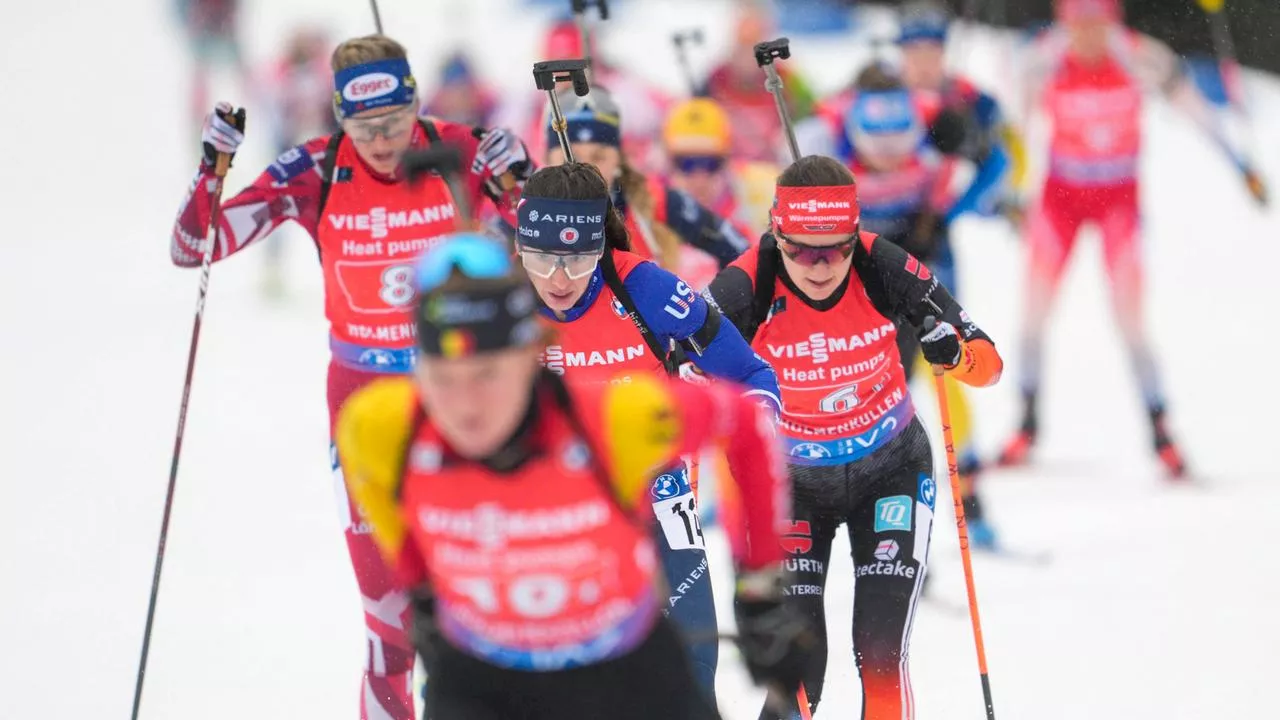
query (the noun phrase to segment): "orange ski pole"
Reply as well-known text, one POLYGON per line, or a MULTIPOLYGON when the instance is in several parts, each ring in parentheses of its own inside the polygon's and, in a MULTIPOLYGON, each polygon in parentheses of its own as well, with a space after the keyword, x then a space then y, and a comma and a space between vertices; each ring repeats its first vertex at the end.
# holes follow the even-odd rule
POLYGON ((812 720, 812 716, 806 690, 802 683, 797 692, 797 704, 800 716, 802 720, 812 720))
POLYGON ((987 719, 995 720, 992 697, 989 680, 985 650, 974 580, 967 527, 964 511, 951 423, 949 403, 945 386, 944 369, 938 365, 933 365, 935 389, 939 405, 948 472, 952 494, 967 593, 969 609, 976 647, 978 663, 987 719))

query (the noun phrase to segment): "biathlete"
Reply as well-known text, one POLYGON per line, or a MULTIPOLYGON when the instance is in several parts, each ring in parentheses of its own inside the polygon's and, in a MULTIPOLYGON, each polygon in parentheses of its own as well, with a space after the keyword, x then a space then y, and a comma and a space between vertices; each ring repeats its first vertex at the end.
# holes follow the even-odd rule
POLYGON ((730 529, 737 565, 738 628, 745 661, 754 678, 794 698, 809 630, 784 603, 778 529, 785 513, 787 489, 770 414, 728 383, 700 387, 641 372, 614 383, 557 374, 539 366, 548 330, 538 321, 535 293, 504 247, 477 235, 458 235, 427 253, 417 265, 417 341, 421 351, 413 378, 382 379, 356 393, 339 415, 337 441, 351 491, 365 509, 376 540, 397 581, 413 597, 413 641, 429 673, 425 715, 435 720, 532 720, 568 718, 703 720, 718 717, 696 683, 677 635, 662 614, 667 592, 659 589, 660 568, 650 533, 653 478, 684 454, 723 442, 744 500, 746 523, 730 529))
MULTIPOLYGON (((789 600, 822 629, 822 645, 807 658, 803 682, 813 709, 821 699, 827 659, 824 595, 832 542, 839 525, 845 525, 852 547, 854 571, 853 648, 862 683, 864 720, 914 717, 914 703, 908 666, 909 634, 924 578, 937 490, 931 446, 909 395, 896 339, 899 331, 917 333, 925 359, 962 383, 983 387, 997 381, 1003 363, 993 344, 923 263, 892 242, 862 230, 855 177, 843 163, 829 157, 806 156, 788 167, 778 179, 772 229, 756 251, 745 255, 718 276, 708 290, 717 305, 779 374, 783 411, 780 425, 793 488, 793 517, 783 540, 794 582, 788 588, 789 600)), ((766 706, 760 718, 781 717, 766 706)))
MULTIPOLYGON (((351 391, 381 376, 411 372, 415 351, 413 311, 413 260, 464 221, 445 181, 434 176, 412 186, 400 177, 400 159, 411 149, 448 142, 462 150, 469 171, 462 180, 472 209, 487 197, 512 222, 518 186, 532 169, 521 142, 505 130, 478 131, 468 126, 417 120, 417 88, 401 44, 376 34, 346 41, 333 52, 334 106, 342 128, 332 136, 315 138, 283 153, 250 186, 223 203, 212 256, 218 262, 260 241, 287 220, 301 225, 314 240, 324 278, 326 316, 330 326, 331 359, 328 372, 328 400, 331 422, 351 391), (505 193, 499 177, 512 174, 516 187, 505 193)), ((368 525, 347 498, 336 456, 332 460, 347 544, 363 600, 368 641, 364 682, 361 692, 361 718, 409 720, 413 712, 411 685, 413 657, 404 635, 405 595, 397 592, 370 538, 368 525)), ((210 215, 215 153, 234 154, 243 140, 243 115, 223 102, 208 117, 203 132, 204 156, 189 195, 181 209, 172 235, 171 258, 178 267, 197 267, 201 262, 210 215)))

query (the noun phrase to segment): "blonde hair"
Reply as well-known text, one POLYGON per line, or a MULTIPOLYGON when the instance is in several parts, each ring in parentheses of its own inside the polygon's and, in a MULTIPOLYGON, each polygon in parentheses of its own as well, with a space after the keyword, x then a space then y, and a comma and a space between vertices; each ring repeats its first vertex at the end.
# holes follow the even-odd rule
MULTIPOLYGON (((636 213, 637 226, 643 231, 646 227, 652 231, 655 248, 651 248, 659 265, 668 270, 674 271, 679 263, 682 240, 670 227, 656 219, 655 214, 656 201, 650 192, 646 177, 631 166, 623 153, 621 159, 619 184, 630 209, 636 213)), ((646 243, 648 239, 640 238, 640 243, 646 243)))
POLYGON ((384 35, 375 34, 346 40, 334 50, 331 58, 331 69, 335 73, 346 68, 365 63, 390 59, 407 59, 406 49, 398 42, 384 35))

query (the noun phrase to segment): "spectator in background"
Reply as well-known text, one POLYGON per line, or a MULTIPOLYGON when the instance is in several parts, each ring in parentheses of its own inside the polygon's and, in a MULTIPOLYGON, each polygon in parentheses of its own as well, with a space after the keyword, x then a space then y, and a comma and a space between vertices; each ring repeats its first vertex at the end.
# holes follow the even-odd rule
POLYGON ((439 85, 420 108, 420 116, 425 117, 429 116, 456 123, 475 126, 488 127, 497 107, 497 95, 479 79, 465 53, 460 50, 449 55, 439 70, 439 85))
MULTIPOLYGON (((658 173, 662 165, 662 153, 659 140, 668 108, 673 104, 673 99, 627 70, 610 65, 599 49, 601 44, 597 41, 592 43, 597 56, 593 58, 592 85, 607 89, 627 119, 622 140, 622 147, 633 166, 643 173, 658 173)), ((547 113, 546 92, 531 90, 531 96, 518 96, 504 104, 495 120, 504 127, 525 128, 522 137, 527 143, 532 157, 542 157, 547 149, 544 142, 547 113)), ((553 24, 545 34, 537 60, 552 60, 582 58, 586 55, 579 32, 572 19, 563 19, 553 24)))
MULTIPOLYGON (((764 75, 756 63, 753 48, 756 43, 775 38, 776 27, 771 9, 762 2, 748 2, 740 7, 731 50, 728 57, 712 71, 707 81, 707 94, 721 104, 734 120, 732 154, 735 159, 749 161, 775 162, 780 160, 780 152, 786 145, 772 94, 764 86, 764 75)), ((784 83, 784 90, 793 119, 805 118, 812 112, 814 98, 806 83, 785 64, 779 64, 778 69, 784 83)))
POLYGON ((230 64, 244 86, 247 74, 241 46, 236 34, 239 0, 176 0, 175 7, 179 21, 186 33, 194 61, 190 85, 190 111, 196 127, 200 126, 210 104, 210 76, 217 65, 230 64))
MULTIPOLYGON (((287 37, 282 55, 268 66, 258 85, 265 94, 263 125, 269 127, 277 156, 313 137, 331 134, 339 129, 333 110, 333 75, 329 63, 333 43, 326 32, 314 26, 303 25, 295 28, 287 37)), ((286 236, 296 229, 290 228, 282 233, 274 233, 267 238, 261 285, 262 294, 269 299, 279 298, 286 292, 283 264, 284 245, 289 241, 286 236)))

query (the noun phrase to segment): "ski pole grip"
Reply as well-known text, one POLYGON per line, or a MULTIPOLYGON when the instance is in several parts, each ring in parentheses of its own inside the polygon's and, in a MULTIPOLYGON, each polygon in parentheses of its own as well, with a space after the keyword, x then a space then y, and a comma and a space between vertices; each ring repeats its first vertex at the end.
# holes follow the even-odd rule
POLYGON ((558 82, 571 82, 576 95, 583 96, 588 94, 590 87, 586 75, 587 61, 581 59, 543 61, 534 63, 533 72, 537 89, 547 91, 554 92, 558 82))
POLYGON ((598 9, 601 21, 609 19, 609 13, 607 0, 571 0, 571 13, 578 15, 585 14, 586 10, 593 5, 598 9))
POLYGON ((219 178, 223 178, 227 175, 231 162, 231 154, 218 152, 216 158, 214 172, 215 176, 219 178))
POLYGON ((757 64, 761 67, 772 64, 776 58, 784 60, 790 58, 789 38, 783 37, 774 40, 757 43, 754 47, 754 53, 757 64))
POLYGON ((456 146, 440 144, 425 149, 407 152, 402 161, 402 166, 405 177, 411 183, 415 182, 426 174, 434 172, 444 176, 456 175, 460 171, 462 163, 461 153, 456 146))

